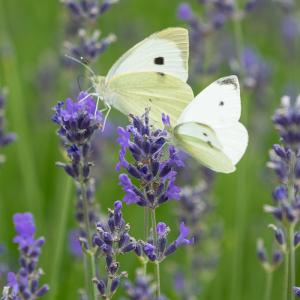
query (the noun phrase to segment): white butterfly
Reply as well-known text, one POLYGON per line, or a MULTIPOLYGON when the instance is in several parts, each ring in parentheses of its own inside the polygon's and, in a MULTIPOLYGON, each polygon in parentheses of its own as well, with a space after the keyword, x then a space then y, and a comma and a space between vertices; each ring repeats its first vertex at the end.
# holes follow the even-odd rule
POLYGON ((161 116, 162 112, 169 114, 172 123, 177 120, 183 110, 194 97, 192 89, 186 82, 188 77, 188 64, 189 48, 188 31, 183 28, 169 28, 153 34, 136 45, 119 58, 117 62, 113 65, 105 77, 101 76, 93 78, 93 84, 96 91, 95 95, 101 99, 108 108, 108 113, 112 106, 125 114, 142 115, 147 107, 151 108, 151 121, 157 126, 161 126, 161 116))
POLYGON ((242 157, 247 147, 248 141, 248 134, 246 129, 239 121, 241 113, 241 106, 239 82, 237 76, 227 76, 216 81, 203 90, 183 111, 174 128, 174 135, 177 142, 180 146, 207 167, 218 172, 229 173, 235 171, 235 166, 242 157))

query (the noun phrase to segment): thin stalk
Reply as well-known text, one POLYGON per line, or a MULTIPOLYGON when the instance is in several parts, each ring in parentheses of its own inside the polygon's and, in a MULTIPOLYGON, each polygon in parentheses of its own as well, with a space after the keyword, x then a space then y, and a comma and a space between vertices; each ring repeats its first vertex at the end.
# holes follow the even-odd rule
MULTIPOLYGON (((150 208, 146 207, 144 209, 144 240, 146 240, 148 239, 149 229, 149 209, 150 208)), ((147 268, 148 260, 145 259, 143 262, 143 274, 146 275, 147 273, 147 268)))
MULTIPOLYGON (((157 231, 156 214, 155 209, 151 209, 152 228, 152 230, 154 239, 154 243, 155 247, 158 247, 158 240, 157 231)), ((160 266, 158 260, 155 264, 156 266, 155 268, 156 272, 155 272, 156 277, 157 291, 157 297, 160 297, 161 293, 160 286, 160 266)))
POLYGON ((267 276, 266 279, 266 286, 264 299, 267 300, 271 300, 272 293, 273 277, 273 272, 267 272, 266 275, 267 276))
MULTIPOLYGON (((87 194, 86 183, 82 180, 81 179, 80 186, 82 199, 83 203, 84 217, 85 227, 87 234, 88 245, 92 248, 92 235, 89 217, 89 212, 87 194)), ((90 285, 92 284, 92 299, 97 300, 97 290, 96 286, 92 282, 92 279, 97 276, 96 275, 95 262, 95 257, 93 253, 88 252, 85 256, 87 255, 89 260, 90 260, 90 265, 89 269, 87 273, 91 274, 91 278, 90 278, 87 291, 90 291, 90 285)))
POLYGON ((289 278, 289 259, 290 261, 289 255, 289 251, 287 250, 285 254, 285 261, 284 276, 284 280, 283 299, 288 300, 289 300, 290 289, 289 278))
POLYGON ((292 290, 295 285, 295 256, 294 237, 294 224, 291 224, 289 230, 289 247, 290 255, 290 286, 289 284, 290 299, 293 300, 295 299, 295 296, 292 290))
MULTIPOLYGON (((289 272, 289 279, 288 294, 290 295, 289 299, 294 300, 295 296, 291 289, 295 286, 295 254, 294 239, 294 235, 295 223, 290 223, 287 229, 288 244, 289 260, 290 265, 289 272)), ((292 205, 295 201, 295 197, 294 176, 296 161, 296 157, 292 153, 289 169, 288 195, 289 204, 291 204, 292 205)))

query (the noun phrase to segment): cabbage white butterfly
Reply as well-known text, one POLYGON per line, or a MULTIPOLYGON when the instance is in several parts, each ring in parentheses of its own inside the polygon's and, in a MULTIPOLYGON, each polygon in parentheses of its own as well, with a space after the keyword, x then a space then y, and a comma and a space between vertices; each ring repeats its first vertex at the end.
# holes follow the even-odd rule
POLYGON ((242 157, 247 147, 248 141, 248 134, 246 129, 239 121, 241 113, 240 86, 237 77, 233 75, 219 79, 211 84, 195 97, 195 98, 184 110, 177 121, 173 131, 173 135, 177 144, 206 166, 215 171, 225 173, 229 173, 235 171, 235 166, 242 157))
POLYGON ((161 126, 161 117, 162 111, 170 116, 171 122, 175 122, 179 118, 180 114, 187 105, 194 97, 192 89, 186 82, 188 77, 188 64, 189 48, 188 31, 183 28, 169 28, 153 34, 136 45, 120 57, 117 61, 111 68, 106 76, 94 76, 92 80, 96 92, 93 94, 103 101, 108 111, 106 115, 107 116, 112 106, 126 115, 142 115, 146 107, 151 108, 151 114, 150 118, 154 125, 161 126))

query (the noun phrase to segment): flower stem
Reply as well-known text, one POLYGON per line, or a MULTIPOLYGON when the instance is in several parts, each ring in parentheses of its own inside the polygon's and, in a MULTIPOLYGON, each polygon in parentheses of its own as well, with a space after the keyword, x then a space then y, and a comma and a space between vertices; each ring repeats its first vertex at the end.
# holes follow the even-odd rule
POLYGON ((292 290, 295 285, 295 256, 294 237, 294 224, 291 224, 289 228, 289 247, 290 255, 289 253, 290 259, 290 283, 289 287, 290 299, 293 300, 295 299, 294 294, 292 291, 292 290))
POLYGON ((289 278, 289 250, 287 250, 285 254, 285 260, 284 277, 284 292, 283 299, 288 300, 289 300, 290 289, 289 278))
POLYGON ((266 284, 265 295, 264 299, 267 300, 271 300, 272 291, 273 279, 273 272, 267 272, 266 275, 267 276, 266 279, 266 284))
MULTIPOLYGON (((157 227, 156 219, 156 215, 155 208, 151 210, 152 228, 153 235, 154 239, 154 243, 155 247, 158 247, 158 242, 157 231, 156 227, 157 227)), ((156 270, 155 275, 156 275, 157 293, 157 297, 160 297, 161 293, 160 288, 160 268, 159 261, 156 261, 155 265, 156 265, 155 271, 156 270)))
MULTIPOLYGON (((81 179, 80 186, 82 199, 83 203, 84 217, 85 227, 87 235, 87 239, 89 247, 91 248, 92 246, 92 235, 89 216, 89 208, 87 196, 87 192, 86 183, 82 180, 81 179)), ((92 279, 97 276, 96 275, 95 262, 95 258, 94 254, 90 252, 90 249, 88 249, 88 258, 90 261, 90 267, 86 266, 89 264, 85 263, 85 268, 86 268, 90 269, 86 271, 89 275, 91 274, 90 280, 89 280, 87 288, 87 292, 91 290, 91 284, 92 286, 92 293, 89 292, 89 294, 92 294, 92 299, 97 300, 97 290, 96 286, 92 283, 92 279)))

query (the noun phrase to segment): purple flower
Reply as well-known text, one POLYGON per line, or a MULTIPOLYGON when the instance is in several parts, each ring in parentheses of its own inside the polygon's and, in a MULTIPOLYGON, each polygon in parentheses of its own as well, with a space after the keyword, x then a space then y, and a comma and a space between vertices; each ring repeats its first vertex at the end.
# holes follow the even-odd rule
POLYGON ((97 223, 97 231, 93 236, 93 244, 97 249, 98 256, 105 257, 106 271, 106 278, 95 278, 93 281, 97 288, 101 296, 105 295, 111 299, 120 283, 120 279, 126 276, 127 272, 119 272, 119 263, 116 259, 118 254, 123 254, 134 251, 138 256, 142 255, 136 250, 137 246, 137 243, 134 238, 129 235, 129 228, 124 219, 122 213, 122 202, 117 200, 114 204, 114 210, 109 210, 107 221, 97 223), (106 285, 107 278, 112 278, 112 286, 110 287, 106 285))
POLYGON ((15 227, 17 234, 14 238, 14 242, 19 244, 19 247, 22 248, 30 246, 35 242, 34 238, 35 232, 35 227, 33 217, 31 213, 26 213, 20 214, 22 213, 18 213, 14 215, 13 219, 15 227))
POLYGON ((16 274, 12 272, 9 272, 7 275, 7 286, 12 289, 11 290, 13 296, 16 296, 19 290, 19 285, 17 279, 16 274))
POLYGON ((49 288, 46 284, 39 286, 40 278, 43 272, 38 266, 39 257, 41 253, 41 249, 45 242, 45 238, 34 239, 35 227, 33 216, 29 213, 20 214, 19 213, 14 215, 14 222, 17 233, 17 235, 14 240, 15 242, 19 243, 20 259, 19 257, 20 269, 15 273, 9 272, 7 276, 7 282, 5 292, 5 297, 16 300, 21 299, 36 299, 42 297, 48 292, 49 288))
POLYGON ((192 240, 187 239, 187 238, 189 234, 189 228, 185 226, 184 222, 181 222, 180 227, 180 233, 177 239, 176 240, 176 245, 178 246, 183 245, 187 245, 192 244, 192 240))
POLYGON ((157 224, 157 232, 159 236, 163 236, 167 234, 168 228, 166 224, 162 222, 161 222, 157 224))
POLYGON ((189 4, 184 2, 180 4, 177 10, 177 17, 182 20, 184 21, 188 21, 192 19, 194 17, 193 12, 189 4))
POLYGON ((82 248, 79 239, 79 237, 82 236, 82 235, 78 229, 75 229, 70 231, 68 236, 69 240, 69 247, 70 251, 74 256, 78 257, 82 257, 83 251, 82 253, 82 248))
POLYGON ((120 174, 119 179, 119 184, 122 186, 125 193, 125 197, 124 195, 123 200, 126 204, 130 205, 128 204, 138 203, 140 199, 134 191, 135 188, 127 174, 120 174))
POLYGON ((177 154, 177 152, 173 146, 166 143, 166 138, 168 134, 166 130, 154 129, 149 122, 149 110, 141 117, 132 116, 132 125, 118 129, 119 136, 118 141, 121 147, 119 155, 119 162, 117 166, 118 170, 122 167, 126 170, 128 174, 121 174, 119 178, 122 187, 126 194, 123 200, 127 203, 135 203, 141 206, 147 206, 151 208, 157 207, 163 203, 173 199, 179 199, 180 190, 175 184, 176 176, 175 167, 181 167, 184 165, 177 154), (133 163, 129 163, 124 156, 128 153, 133 159, 133 163), (137 183, 134 185, 127 175, 137 179, 137 183), (168 156, 165 155, 165 149, 168 149, 168 156))

